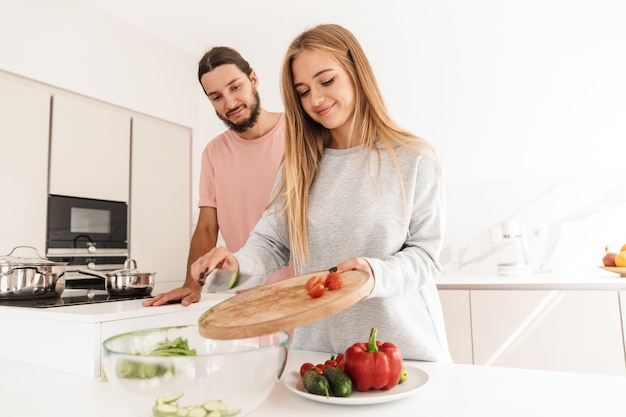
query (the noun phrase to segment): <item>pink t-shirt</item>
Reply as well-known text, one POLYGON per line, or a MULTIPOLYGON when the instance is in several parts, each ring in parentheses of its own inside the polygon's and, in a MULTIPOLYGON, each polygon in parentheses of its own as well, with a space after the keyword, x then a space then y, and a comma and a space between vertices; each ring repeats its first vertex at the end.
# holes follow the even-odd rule
MULTIPOLYGON (((209 142, 202 153, 199 198, 198 207, 213 207, 217 209, 217 218, 220 230, 226 246, 232 252, 236 252, 244 245, 250 233, 262 215, 269 201, 275 177, 284 152, 284 139, 285 121, 283 113, 275 126, 264 136, 251 140, 243 139, 230 129, 219 135, 209 142)), ((272 277, 271 281, 294 275, 290 267, 281 271, 272 277)))

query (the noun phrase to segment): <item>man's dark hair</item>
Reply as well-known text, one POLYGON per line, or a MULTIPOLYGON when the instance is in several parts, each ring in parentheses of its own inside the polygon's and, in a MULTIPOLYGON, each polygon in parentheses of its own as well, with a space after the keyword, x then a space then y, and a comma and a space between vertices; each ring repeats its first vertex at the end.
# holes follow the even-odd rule
POLYGON ((198 66, 198 80, 200 81, 203 75, 224 64, 234 64, 245 74, 249 77, 252 71, 250 64, 233 48, 219 46, 221 47, 215 47, 208 51, 204 55, 200 60, 198 66))

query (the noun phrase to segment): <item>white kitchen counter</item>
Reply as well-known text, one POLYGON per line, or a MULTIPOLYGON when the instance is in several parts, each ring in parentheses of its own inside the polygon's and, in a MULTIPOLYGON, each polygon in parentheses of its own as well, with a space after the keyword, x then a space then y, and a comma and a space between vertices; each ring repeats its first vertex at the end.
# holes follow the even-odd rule
POLYGON ((203 293, 200 301, 187 307, 175 303, 154 308, 148 308, 141 306, 143 299, 128 300, 113 302, 103 302, 43 308, 28 308, 24 307, 0 306, 0 317, 39 318, 50 320, 57 320, 90 323, 94 323, 174 313, 182 311, 193 311, 198 313, 198 317, 211 306, 229 297, 230 295, 203 293))
MULTIPOLYGON (((317 417, 323 415, 343 417, 392 416, 464 416, 471 417, 534 416, 585 416, 622 417, 626 415, 626 402, 622 399, 626 388, 626 377, 605 376, 470 365, 410 362, 426 372, 430 377, 429 383, 409 397, 385 404, 355 405, 349 406, 318 403, 295 395, 280 382, 269 398, 249 417, 274 417, 278 416, 317 417)), ((19 417, 62 415, 68 417, 133 417, 115 393, 110 382, 0 359, 0 415, 19 417)), ((291 350, 285 372, 297 372, 301 363, 308 361, 315 363, 327 358, 326 354, 291 350)))
POLYGON ((0 306, 0 332, 3 341, 0 345, 0 359, 6 359, 69 372, 84 376, 98 377, 102 374, 101 361, 101 344, 107 338, 113 335, 140 329, 177 325, 196 324, 199 317, 213 305, 232 295, 203 293, 200 301, 187 307, 177 304, 166 305, 157 307, 142 307, 142 299, 44 308, 36 308, 0 306), (61 339, 64 343, 55 343, 61 339))
POLYGON ((540 290, 545 289, 554 290, 626 290, 626 279, 615 273, 598 268, 590 268, 584 271, 571 272, 565 271, 544 272, 518 276, 501 276, 494 272, 470 272, 450 270, 444 272, 436 281, 438 289, 511 290, 522 289, 529 289, 540 290))

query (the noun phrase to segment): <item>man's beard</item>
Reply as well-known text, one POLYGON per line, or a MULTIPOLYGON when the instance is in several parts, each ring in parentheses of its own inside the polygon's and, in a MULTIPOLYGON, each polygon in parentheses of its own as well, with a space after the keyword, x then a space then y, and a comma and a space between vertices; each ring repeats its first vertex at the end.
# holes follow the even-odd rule
POLYGON ((240 123, 234 123, 229 120, 216 111, 218 118, 223 121, 226 126, 231 129, 238 133, 242 133, 250 128, 254 127, 257 121, 260 114, 260 97, 258 91, 254 90, 254 99, 255 99, 250 108, 250 117, 240 123))

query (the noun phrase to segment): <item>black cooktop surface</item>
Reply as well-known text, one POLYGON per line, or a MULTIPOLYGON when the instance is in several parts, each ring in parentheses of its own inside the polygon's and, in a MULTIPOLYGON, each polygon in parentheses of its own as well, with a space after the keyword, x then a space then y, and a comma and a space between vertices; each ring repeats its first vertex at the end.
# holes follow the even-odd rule
POLYGON ((139 294, 111 296, 106 290, 78 289, 66 289, 60 296, 52 297, 28 298, 8 298, 0 299, 0 306, 26 307, 35 308, 46 308, 85 304, 122 301, 126 300, 151 298, 151 295, 139 294))

